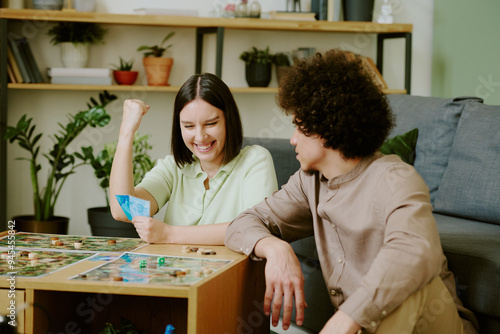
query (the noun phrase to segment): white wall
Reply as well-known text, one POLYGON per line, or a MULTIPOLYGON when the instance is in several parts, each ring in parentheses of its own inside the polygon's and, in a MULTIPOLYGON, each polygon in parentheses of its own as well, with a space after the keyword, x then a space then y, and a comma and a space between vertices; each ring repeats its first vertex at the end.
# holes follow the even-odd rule
MULTIPOLYGON (((227 30, 225 36, 222 77, 229 86, 246 86, 243 62, 238 58, 240 53, 252 46, 263 47, 269 46, 272 52, 287 51, 300 47, 315 47, 319 52, 338 46, 347 46, 363 54, 375 57, 376 38, 372 35, 262 31, 227 30)), ((195 30, 190 28, 171 28, 108 26, 109 31, 105 39, 105 45, 92 45, 89 67, 107 67, 117 62, 119 56, 136 59, 134 68, 140 71, 139 82, 144 82, 144 72, 141 62, 141 54, 135 51, 138 46, 144 44, 157 44, 168 31, 175 31, 171 55, 175 59, 170 81, 171 85, 181 85, 194 71, 194 60, 195 30)), ((171 115, 174 93, 138 92, 134 93, 118 92, 119 100, 108 107, 108 112, 113 116, 110 125, 103 129, 90 129, 75 140, 71 148, 79 150, 82 146, 93 145, 95 150, 100 150, 104 144, 116 139, 119 127, 123 100, 130 97, 144 99, 152 108, 141 125, 140 133, 151 133, 153 147, 152 156, 156 159, 169 153, 170 141, 171 115)), ((8 94, 8 124, 13 125, 25 113, 34 118, 38 131, 43 131, 45 148, 51 143, 50 136, 58 130, 57 122, 65 123, 66 114, 86 109, 86 103, 91 96, 96 96, 98 92, 74 91, 11 90, 8 94)), ((395 23, 414 23, 413 46, 413 68, 412 91, 414 95, 430 95, 433 0, 399 0, 393 1, 395 12, 395 23)), ((70 234, 90 234, 86 214, 86 208, 105 205, 104 196, 90 167, 84 166, 68 179, 56 207, 56 214, 70 217, 70 234)), ((236 93, 235 97, 239 105, 246 136, 261 136, 281 138, 288 138, 292 132, 291 122, 277 108, 273 94, 236 93)), ((31 187, 27 162, 14 159, 27 153, 14 145, 8 145, 8 217, 32 213, 31 187)), ((18 23, 9 26, 13 31, 22 32, 28 37, 39 66, 43 68, 61 66, 58 47, 51 45, 45 33, 54 24, 46 22, 18 23)), ((185 9, 198 8, 200 15, 209 16, 212 1, 202 0, 166 1, 98 0, 98 12, 132 13, 133 9, 139 7, 185 9)), ((391 88, 403 88, 404 61, 403 42, 391 41, 385 53, 384 75, 391 88)), ((213 72, 215 68, 214 37, 207 37, 203 71, 213 72)), ((285 10, 286 0, 262 0, 262 11, 285 10)), ((383 1, 376 0, 376 12, 383 1)), ((45 178, 46 169, 42 169, 40 177, 45 178)), ((276 86, 276 80, 274 76, 270 86, 276 86)), ((309 4, 303 1, 303 10, 309 4)))

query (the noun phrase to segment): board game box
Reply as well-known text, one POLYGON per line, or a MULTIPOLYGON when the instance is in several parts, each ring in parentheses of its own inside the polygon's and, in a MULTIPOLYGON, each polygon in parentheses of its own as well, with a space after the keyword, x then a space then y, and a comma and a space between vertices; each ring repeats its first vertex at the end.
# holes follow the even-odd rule
POLYGON ((127 253, 123 254, 118 258, 81 274, 71 277, 71 279, 79 280, 100 281, 108 281, 149 284, 186 285, 192 285, 215 272, 231 262, 231 260, 224 260, 184 257, 163 256, 137 253, 127 253))

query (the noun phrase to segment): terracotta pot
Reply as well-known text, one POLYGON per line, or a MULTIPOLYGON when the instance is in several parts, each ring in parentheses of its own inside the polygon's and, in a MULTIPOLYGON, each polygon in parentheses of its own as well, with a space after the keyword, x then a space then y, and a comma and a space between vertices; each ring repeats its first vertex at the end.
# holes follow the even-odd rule
POLYGON ((113 76, 116 82, 120 85, 133 85, 137 79, 138 75, 138 71, 113 71, 113 76))
POLYGON ((23 232, 41 233, 54 234, 68 234, 68 229, 69 217, 54 217, 47 221, 38 221, 34 219, 34 216, 17 216, 12 218, 15 223, 15 227, 16 231, 23 232))
POLYGON ((119 237, 138 238, 139 236, 137 233, 133 224, 125 222, 115 220, 112 216, 107 207, 95 207, 87 209, 88 217, 88 221, 92 231, 92 235, 97 236, 119 237))
POLYGON ((173 58, 153 57, 143 57, 143 63, 146 73, 148 85, 153 86, 167 86, 171 85, 168 82, 172 65, 173 65, 173 58))

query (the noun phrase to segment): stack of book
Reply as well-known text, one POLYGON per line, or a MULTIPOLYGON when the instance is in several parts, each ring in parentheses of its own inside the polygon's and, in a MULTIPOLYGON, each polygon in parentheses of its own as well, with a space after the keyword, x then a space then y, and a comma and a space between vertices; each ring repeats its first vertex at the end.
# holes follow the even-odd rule
POLYGON ((20 38, 9 38, 7 53, 8 66, 7 68, 9 81, 13 83, 39 83, 43 82, 43 79, 30 47, 29 43, 26 37, 22 37, 20 38))
POLYGON ((281 11, 270 11, 269 14, 269 18, 273 20, 288 20, 309 21, 315 21, 316 19, 316 13, 312 12, 303 12, 281 11))
POLYGON ((91 85, 111 85, 112 81, 111 70, 106 68, 49 68, 47 74, 51 79, 51 84, 68 84, 91 85))

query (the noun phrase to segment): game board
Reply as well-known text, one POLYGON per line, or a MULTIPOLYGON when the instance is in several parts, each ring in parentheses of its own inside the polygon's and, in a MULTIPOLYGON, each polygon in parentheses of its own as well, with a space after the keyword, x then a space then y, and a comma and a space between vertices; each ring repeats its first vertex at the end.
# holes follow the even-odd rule
POLYGON ((231 262, 231 260, 224 260, 183 257, 161 256, 148 254, 132 253, 126 253, 123 254, 117 259, 85 272, 70 278, 77 280, 106 281, 151 284, 182 285, 192 285, 215 272, 231 262))
MULTIPOLYGON (((107 252, 123 252, 135 250, 147 244, 147 243, 138 238, 116 238, 92 236, 59 235, 51 234, 42 234, 36 233, 18 232, 15 236, 15 249, 25 249, 27 248, 72 251, 107 252), (58 240, 51 240, 51 238, 58 238, 58 240), (81 241, 79 246, 76 245, 81 241), (58 241, 59 243, 53 242, 58 241)), ((8 243, 7 236, 0 238, 0 248, 8 248, 8 243)))
POLYGON ((40 277, 49 274, 85 259, 95 255, 93 252, 66 252, 60 251, 27 250, 15 252, 15 256, 9 258, 8 253, 3 251, 0 260, 0 276, 8 275, 12 273, 17 277, 40 277))

